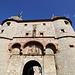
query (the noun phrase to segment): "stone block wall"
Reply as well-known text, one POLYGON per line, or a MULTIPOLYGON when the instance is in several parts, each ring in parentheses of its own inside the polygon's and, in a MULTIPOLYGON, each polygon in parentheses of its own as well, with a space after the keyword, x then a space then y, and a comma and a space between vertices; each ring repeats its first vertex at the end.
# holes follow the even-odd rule
POLYGON ((0 75, 6 75, 6 72, 7 68, 10 55, 9 56, 8 46, 9 40, 5 39, 1 39, 0 37, 0 75))
MULTIPOLYGON (((29 62, 33 60, 34 60, 35 63, 37 61, 40 65, 42 69, 42 73, 40 74, 45 75, 74 75, 75 73, 75 42, 75 33, 71 25, 71 21, 69 19, 65 18, 64 19, 61 17, 56 17, 56 18, 49 20, 41 20, 36 22, 36 21, 31 22, 31 21, 29 22, 25 21, 9 20, 3 21, 1 26, 0 27, 0 75, 21 75, 23 74, 24 66, 29 62), (13 45, 17 43, 19 43, 21 45, 21 49, 24 50, 23 48, 25 44, 29 43, 30 42, 35 42, 40 43, 40 44, 43 48, 44 55, 36 55, 38 56, 34 55, 27 55, 21 54, 23 55, 16 54, 12 54, 12 52, 11 50, 13 45), (48 44, 52 44, 56 48, 55 52, 56 51, 54 55, 54 53, 52 54, 47 53, 51 51, 46 51, 50 49, 46 49, 46 47, 48 44), (34 25, 36 25, 36 37, 33 38, 32 34, 33 34, 34 25), (43 33, 43 36, 40 36, 40 33, 43 33), (29 33, 28 37, 27 35, 26 37, 26 33, 29 33)), ((36 64, 35 66, 37 66, 36 64)))
POLYGON ((65 36, 75 36, 75 33, 69 21, 68 21, 64 19, 60 20, 57 20, 53 22, 54 28, 55 28, 56 38, 62 37, 65 36), (65 21, 69 22, 67 23, 69 24, 65 24, 64 20, 65 21))
POLYGON ((55 64, 55 60, 54 56, 44 56, 44 75, 56 75, 56 69, 55 64))
POLYGON ((73 38, 68 38, 70 37, 66 38, 63 38, 58 40, 59 45, 58 43, 58 51, 59 49, 60 53, 56 54, 55 58, 56 56, 56 63, 58 67, 57 73, 59 73, 56 75, 74 75, 75 73, 75 69, 74 71, 75 65, 75 39, 73 38), (71 47, 70 48, 70 46, 71 46, 71 47))

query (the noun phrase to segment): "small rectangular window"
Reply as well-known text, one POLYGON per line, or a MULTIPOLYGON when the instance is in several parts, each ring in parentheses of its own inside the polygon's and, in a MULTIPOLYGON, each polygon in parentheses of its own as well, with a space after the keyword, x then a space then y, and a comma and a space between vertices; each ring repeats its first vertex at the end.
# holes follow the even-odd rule
POLYGON ((24 24, 24 26, 27 26, 27 24, 24 24))
POLYGON ((43 37, 43 33, 40 33, 40 37, 43 37))
POLYGON ((65 32, 65 30, 63 29, 61 29, 61 32, 65 32))
POLYGON ((43 23, 43 25, 46 25, 46 23, 43 23))
POLYGON ((1 30, 0 34, 4 32, 4 30, 1 30))
POLYGON ((72 48, 75 46, 73 45, 68 45, 72 48))
POLYGON ((29 33, 26 33, 26 37, 28 37, 29 33))

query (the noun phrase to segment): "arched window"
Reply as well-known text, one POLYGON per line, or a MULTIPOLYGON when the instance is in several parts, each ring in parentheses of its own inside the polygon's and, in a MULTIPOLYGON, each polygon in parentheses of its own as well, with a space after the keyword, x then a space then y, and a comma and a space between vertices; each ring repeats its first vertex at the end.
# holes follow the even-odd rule
POLYGON ((22 46, 18 43, 14 44, 12 46, 12 54, 20 54, 21 56, 21 50, 22 52, 21 47, 22 46))
POLYGON ((54 44, 49 44, 47 45, 46 46, 46 54, 55 54, 56 52, 56 48, 54 44))
POLYGON ((26 43, 24 46, 23 54, 32 55, 42 55, 43 53, 43 47, 41 43, 33 41, 26 43))

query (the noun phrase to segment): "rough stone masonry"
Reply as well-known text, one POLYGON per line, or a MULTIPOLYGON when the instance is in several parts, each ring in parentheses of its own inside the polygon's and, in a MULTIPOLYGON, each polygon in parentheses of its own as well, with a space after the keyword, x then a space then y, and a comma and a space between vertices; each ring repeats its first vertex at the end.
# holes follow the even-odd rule
POLYGON ((0 25, 0 75, 75 75, 75 33, 72 27, 72 23, 70 19, 65 17, 58 17, 54 16, 50 19, 38 20, 23 20, 19 17, 15 17, 8 19, 4 20, 0 25))

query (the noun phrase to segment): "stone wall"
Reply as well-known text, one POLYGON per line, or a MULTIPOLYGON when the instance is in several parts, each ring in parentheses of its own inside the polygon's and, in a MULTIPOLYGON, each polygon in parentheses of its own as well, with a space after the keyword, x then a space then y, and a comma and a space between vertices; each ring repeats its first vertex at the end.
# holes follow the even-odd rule
POLYGON ((73 38, 68 38, 70 37, 67 38, 63 38, 58 40, 59 44, 58 45, 58 51, 59 49, 60 53, 56 54, 56 63, 58 67, 57 73, 59 73, 56 75, 74 75, 75 73, 75 69, 74 71, 75 65, 75 39, 73 38), (70 45, 74 45, 74 47, 71 46, 70 48, 70 45))
MULTIPOLYGON (((8 21, 8 20, 2 23, 4 24, 0 26, 0 75, 22 75, 23 73, 24 67, 28 62, 33 60, 38 62, 40 65, 42 69, 42 73, 40 74, 45 75, 74 75, 75 73, 74 68, 75 70, 75 49, 74 51, 75 47, 75 33, 73 29, 72 28, 70 20, 65 18, 66 19, 61 18, 63 19, 57 19, 57 16, 56 19, 53 19, 49 21, 50 20, 46 21, 48 20, 41 22, 25 22, 17 21, 19 22, 12 20, 13 21, 8 21), (24 45, 30 42, 35 42, 40 44, 43 48, 43 54, 41 55, 27 55, 21 54, 23 55, 17 54, 12 54, 12 46, 17 43, 19 43, 21 45, 21 49, 24 50, 24 45), (55 52, 53 54, 51 51, 48 51, 52 49, 48 49, 50 48, 50 46, 47 50, 46 47, 48 44, 52 44, 55 48, 55 52), (37 36, 33 37, 33 30, 37 30, 36 31, 36 35, 37 36), (29 33, 28 37, 27 35, 26 37, 26 33, 29 33), (40 33, 43 33, 43 36, 40 35, 40 33), (34 25, 36 25, 36 28, 34 29, 34 25), (49 52, 50 52, 52 53, 50 54, 49 52)), ((36 64, 35 66, 37 66, 36 64)))
POLYGON ((9 40, 5 39, 1 39, 0 37, 0 75, 6 75, 6 72, 7 68, 10 55, 9 56, 8 46, 9 40))
POLYGON ((56 37, 58 41, 58 49, 60 53, 59 53, 55 55, 56 59, 56 63, 58 68, 57 73, 57 75, 74 75, 75 73, 74 69, 75 65, 74 62, 75 64, 74 59, 75 61, 75 54, 74 56, 75 50, 74 51, 75 47, 75 38, 72 36, 75 36, 75 33, 71 25, 67 20, 57 20, 59 21, 54 21, 54 23, 53 23, 55 28, 56 36, 56 37), (68 23, 69 24, 65 24, 65 22, 63 21, 67 21, 68 23), (63 29, 62 31, 60 30, 63 29))

